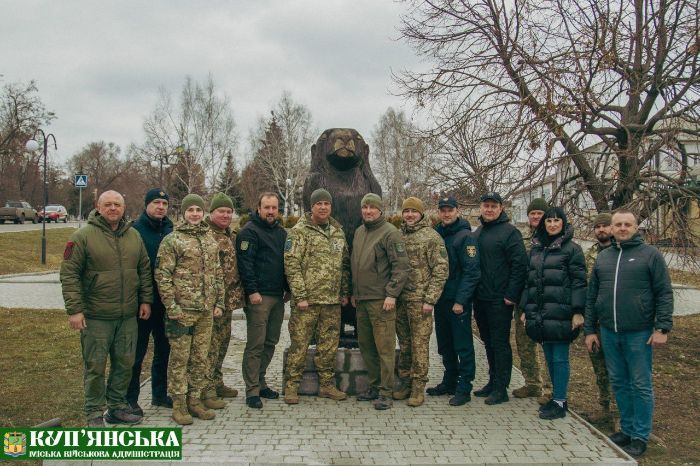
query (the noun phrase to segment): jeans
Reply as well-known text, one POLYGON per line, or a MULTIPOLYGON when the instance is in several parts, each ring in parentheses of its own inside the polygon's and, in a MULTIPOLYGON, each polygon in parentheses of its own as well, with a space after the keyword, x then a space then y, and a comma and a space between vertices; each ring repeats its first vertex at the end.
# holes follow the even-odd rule
POLYGON ((647 342, 654 329, 618 333, 601 326, 601 338, 609 379, 615 395, 620 415, 620 422, 622 432, 634 439, 648 441, 652 428, 652 422, 654 403, 652 380, 652 348, 647 342))
POLYGON ((558 341, 554 342, 544 342, 542 345, 553 389, 553 394, 552 399, 564 402, 567 398, 567 392, 570 375, 569 352, 570 342, 565 342, 558 341))
POLYGON ((485 346, 489 368, 489 382, 495 392, 505 392, 510 383, 512 368, 512 349, 510 343, 510 329, 513 318, 514 305, 507 305, 502 301, 486 301, 476 300, 474 306, 474 315, 480 334, 485 346))
POLYGON ((456 386, 456 393, 470 393, 475 375, 475 356, 471 323, 472 307, 470 302, 464 306, 464 312, 458 316, 451 310, 455 301, 447 300, 439 300, 435 306, 435 317, 436 335, 438 346, 438 352, 441 356, 445 371, 443 377, 443 383, 456 386))

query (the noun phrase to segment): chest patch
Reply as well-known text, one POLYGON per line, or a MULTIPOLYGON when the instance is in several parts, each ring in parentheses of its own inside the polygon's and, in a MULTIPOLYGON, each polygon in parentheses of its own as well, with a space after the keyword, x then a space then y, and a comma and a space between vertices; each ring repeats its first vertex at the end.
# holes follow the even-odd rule
POLYGON ((240 246, 241 251, 247 251, 249 248, 249 242, 245 240, 242 240, 240 246))
POLYGON ((477 249, 476 251, 476 246, 470 245, 466 248, 467 255, 470 257, 476 257, 477 249))

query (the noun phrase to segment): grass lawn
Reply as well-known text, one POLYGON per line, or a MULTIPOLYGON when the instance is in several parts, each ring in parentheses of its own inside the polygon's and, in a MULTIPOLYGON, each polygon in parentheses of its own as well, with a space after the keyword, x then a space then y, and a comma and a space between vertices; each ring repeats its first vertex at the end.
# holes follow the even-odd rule
POLYGON ((0 254, 2 258, 2 274, 49 271, 59 269, 62 260, 65 246, 71 235, 77 229, 70 227, 64 228, 52 228, 46 230, 47 246, 46 265, 41 265, 41 230, 36 230, 12 233, 0 233, 0 254))

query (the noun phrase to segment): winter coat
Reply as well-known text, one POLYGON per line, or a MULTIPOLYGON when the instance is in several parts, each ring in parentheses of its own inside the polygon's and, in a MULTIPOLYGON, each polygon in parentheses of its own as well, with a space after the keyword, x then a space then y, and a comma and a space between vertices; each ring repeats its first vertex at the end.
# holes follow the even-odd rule
POLYGON ((474 293, 480 278, 480 270, 477 238, 471 231, 469 222, 461 218, 448 225, 439 224, 434 228, 444 240, 449 262, 449 274, 439 300, 454 302, 466 306, 472 302, 474 293))
POLYGON ((256 293, 268 296, 282 297, 289 288, 286 280, 284 268, 284 247, 287 236, 286 230, 276 220, 271 226, 255 212, 252 216, 250 221, 243 226, 236 238, 236 251, 239 271, 246 297, 256 293))
POLYGON ((157 287, 154 274, 155 270, 156 259, 159 247, 164 237, 173 231, 173 223, 169 218, 165 217, 161 220, 155 220, 151 218, 144 211, 134 223, 133 227, 140 234, 146 248, 150 261, 153 290, 153 297, 152 314, 157 313, 162 314, 158 317, 162 317, 163 307, 157 287))
POLYGON ((526 315, 526 333, 536 342, 555 341, 572 341, 578 336, 580 329, 571 330, 573 314, 583 314, 586 297, 586 272, 584 255, 580 246, 572 241, 574 229, 569 225, 562 236, 557 237, 547 247, 543 243, 543 238, 533 237, 531 246, 526 286, 520 304, 526 315))
POLYGON ((150 264, 147 251, 138 232, 131 228, 133 224, 122 219, 115 232, 96 209, 89 214, 87 225, 73 233, 64 251, 64 259, 61 265, 60 277, 66 310, 69 315, 81 312, 88 318, 103 320, 122 319, 136 316, 140 304, 153 302, 153 294, 150 264))
POLYGON ((433 228, 428 217, 423 216, 423 218, 411 226, 402 221, 401 230, 410 266, 408 279, 400 296, 401 300, 408 302, 419 302, 434 305, 439 299, 449 272, 448 257, 444 242, 440 236, 433 228))
POLYGON ((651 328, 670 331, 672 327, 673 299, 673 292, 666 264, 662 255, 655 247, 645 244, 640 235, 636 234, 629 240, 617 244, 613 237, 612 246, 600 251, 592 271, 588 289, 584 329, 586 335, 595 333, 595 325, 598 321, 601 326, 615 332, 647 330, 651 328))

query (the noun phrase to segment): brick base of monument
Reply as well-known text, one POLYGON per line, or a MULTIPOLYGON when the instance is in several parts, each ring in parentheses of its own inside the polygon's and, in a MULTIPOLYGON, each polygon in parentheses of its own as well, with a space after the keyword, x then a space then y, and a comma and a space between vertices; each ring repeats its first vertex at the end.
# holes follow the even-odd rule
MULTIPOLYGON (((365 391, 369 388, 367 373, 360 351, 356 348, 338 348, 336 356, 336 387, 351 396, 356 395, 365 391)), ((298 390, 298 395, 317 395, 319 390, 319 378, 313 361, 316 351, 315 347, 310 347, 307 351, 305 366, 303 375, 298 390)), ((283 369, 285 375, 286 370, 288 351, 286 347, 283 357, 283 369)), ((396 353, 396 367, 398 367, 398 359, 399 353, 397 348, 396 353)), ((395 378, 395 385, 400 384, 397 375, 395 378)), ((284 377, 283 390, 286 385, 286 374, 284 377)))

